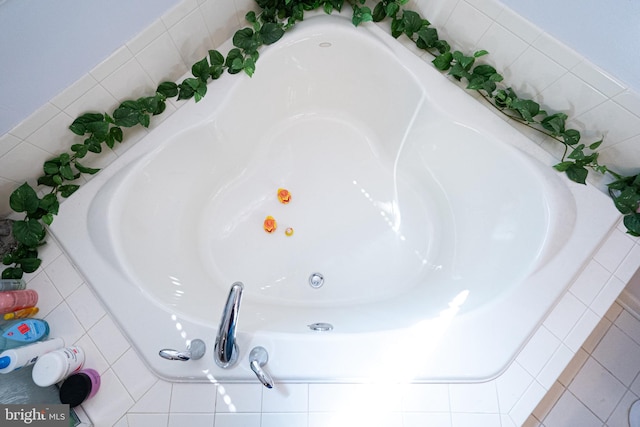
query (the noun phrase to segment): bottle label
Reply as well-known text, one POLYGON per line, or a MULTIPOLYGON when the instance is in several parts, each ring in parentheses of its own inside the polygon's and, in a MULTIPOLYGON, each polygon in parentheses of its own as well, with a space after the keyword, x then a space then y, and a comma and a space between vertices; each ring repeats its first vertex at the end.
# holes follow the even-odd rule
POLYGON ((3 337, 9 340, 27 343, 34 342, 43 337, 45 333, 46 329, 41 321, 36 321, 33 319, 26 319, 25 321, 14 324, 3 333, 3 337))

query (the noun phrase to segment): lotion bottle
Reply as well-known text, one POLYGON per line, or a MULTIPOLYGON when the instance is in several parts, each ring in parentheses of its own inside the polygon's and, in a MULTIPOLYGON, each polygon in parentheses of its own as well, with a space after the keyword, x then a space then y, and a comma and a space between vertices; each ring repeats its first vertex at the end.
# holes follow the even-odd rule
POLYGON ((39 319, 28 318, 8 322, 0 326, 0 351, 15 348, 46 339, 49 335, 50 329, 48 324, 45 320, 39 319))
POLYGON ((38 299, 38 295, 36 291, 31 289, 20 290, 0 292, 0 314, 13 312, 21 309, 36 306, 38 299))
POLYGON ((63 380, 72 374, 80 370, 84 363, 85 358, 84 351, 79 347, 74 346, 64 348, 44 354, 36 362, 33 368, 32 374, 32 378, 35 384, 41 387, 47 387, 63 380))
POLYGON ((30 344, 13 349, 6 350, 0 354, 0 374, 5 374, 36 363, 39 357, 49 352, 60 349, 64 347, 64 342, 62 338, 55 338, 30 344))

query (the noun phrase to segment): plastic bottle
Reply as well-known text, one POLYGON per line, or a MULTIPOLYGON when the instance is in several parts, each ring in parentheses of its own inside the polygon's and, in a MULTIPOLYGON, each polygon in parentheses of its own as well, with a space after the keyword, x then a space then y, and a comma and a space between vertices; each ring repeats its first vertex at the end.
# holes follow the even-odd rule
POLYGON ((45 354, 38 359, 33 367, 32 378, 35 384, 41 387, 46 387, 58 383, 72 374, 80 370, 83 366, 85 357, 84 352, 81 348, 73 346, 50 352, 45 354))
POLYGON ((22 290, 26 288, 26 282, 22 279, 0 279, 0 291, 22 290))
POLYGON ((96 394, 100 386, 100 376, 97 371, 90 369, 84 369, 76 373, 71 375, 63 382, 60 388, 60 401, 64 404, 69 404, 72 408, 79 405, 96 394))
POLYGON ((12 312, 3 314, 3 319, 6 320, 21 319, 25 318, 32 317, 39 312, 39 307, 30 307, 22 309, 12 312))
POLYGON ((34 306, 37 304, 38 299, 38 295, 36 291, 31 289, 26 290, 20 290, 0 292, 0 314, 7 313, 34 306))
POLYGON ((0 326, 0 352, 46 339, 49 335, 50 329, 48 324, 45 320, 28 318, 28 319, 14 320, 0 326))
POLYGON ((0 374, 5 374, 13 371, 33 364, 37 361, 39 357, 49 352, 60 349, 64 347, 64 342, 62 338, 55 338, 30 344, 13 349, 6 350, 0 353, 0 374))

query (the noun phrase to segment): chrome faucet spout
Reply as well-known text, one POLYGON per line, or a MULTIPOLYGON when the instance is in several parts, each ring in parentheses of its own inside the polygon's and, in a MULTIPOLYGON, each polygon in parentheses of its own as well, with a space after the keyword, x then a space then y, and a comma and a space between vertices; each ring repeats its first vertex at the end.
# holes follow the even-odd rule
POLYGON ((217 365, 223 368, 231 368, 237 361, 239 352, 236 342, 236 328, 242 294, 244 288, 242 282, 236 282, 231 287, 222 315, 214 349, 214 359, 217 365))

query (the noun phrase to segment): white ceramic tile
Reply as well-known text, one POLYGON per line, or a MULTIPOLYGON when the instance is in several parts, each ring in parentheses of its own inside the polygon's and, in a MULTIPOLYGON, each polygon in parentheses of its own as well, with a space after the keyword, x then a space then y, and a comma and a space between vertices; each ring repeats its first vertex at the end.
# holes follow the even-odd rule
POLYGON ((543 397, 547 390, 537 382, 533 381, 519 400, 509 412, 510 416, 516 424, 522 424, 529 416, 543 397))
POLYGON ((634 245, 631 249, 618 268, 615 272, 616 277, 618 277, 622 282, 628 283, 636 272, 638 270, 638 266, 640 266, 640 245, 634 245))
POLYGON ((374 407, 379 411, 397 411, 401 410, 401 402, 400 393, 390 392, 385 385, 351 384, 309 384, 309 411, 318 412, 337 411, 365 411, 369 408, 374 407))
POLYGON ((582 316, 586 309, 586 305, 581 302, 577 297, 570 293, 566 293, 561 299, 551 313, 548 315, 543 324, 553 334, 560 339, 564 339, 582 316))
POLYGON ((101 82, 133 58, 133 54, 131 52, 126 46, 122 46, 114 52, 106 59, 92 70, 90 72, 96 81, 101 82))
POLYGON ((572 68, 583 61, 582 57, 570 48, 559 41, 547 33, 543 33, 533 41, 532 45, 556 62, 565 68, 569 69, 572 68))
POLYGON ((589 132, 584 132, 588 137, 590 134, 595 138, 599 139, 604 135, 604 140, 601 146, 602 149, 640 134, 640 118, 620 106, 614 102, 609 100, 578 116, 577 120, 589 124, 589 132))
POLYGON ((602 421, 600 420, 570 392, 565 392, 558 401, 556 405, 544 420, 542 420, 544 425, 550 427, 572 426, 589 427, 602 427, 602 421))
POLYGON ((402 396, 402 410, 412 412, 412 411, 421 412, 450 412, 449 392, 449 388, 448 384, 408 384, 403 387, 402 396))
POLYGON ((262 394, 262 412, 276 412, 280 413, 289 412, 306 412, 308 409, 308 384, 282 384, 276 383, 273 389, 262 394))
POLYGON ((137 413, 164 413, 169 411, 172 391, 172 383, 162 380, 157 380, 141 398, 137 400, 134 406, 130 410, 130 412, 137 413))
POLYGON ((104 316, 88 331, 91 338, 107 361, 112 364, 128 350, 130 346, 130 344, 113 321, 110 316, 104 316))
POLYGON ((500 14, 504 8, 504 7, 500 2, 492 0, 466 0, 466 2, 486 15, 490 18, 495 20, 500 14))
POLYGON ((69 105, 64 111, 74 119, 87 112, 99 112, 97 113, 111 112, 120 104, 104 87, 98 84, 92 88, 69 105))
POLYGON ((446 25, 446 30, 451 36, 450 42, 465 53, 469 54, 492 23, 491 19, 477 9, 467 3, 467 2, 463 1, 458 3, 457 7, 453 11, 446 25))
POLYGON ((50 313, 57 305, 61 303, 63 299, 47 275, 42 270, 38 270, 35 276, 28 281, 27 288, 35 290, 38 294, 38 302, 37 307, 39 308, 38 317, 43 317, 50 313))
POLYGON ((9 133, 21 139, 26 139, 31 134, 60 112, 60 110, 52 104, 46 103, 19 124, 9 131, 9 133))
POLYGON ((207 383, 203 384, 199 383, 174 383, 172 391, 170 407, 171 413, 177 412, 182 413, 212 413, 216 411, 216 405, 217 385, 207 383))
POLYGON ((571 69, 571 71, 590 85, 594 87, 608 97, 612 97, 623 92, 625 88, 623 84, 619 82, 608 74, 594 66, 593 64, 585 60, 571 69))
POLYGON ((566 345, 573 351, 577 352, 589 335, 599 322, 600 318, 592 310, 587 310, 585 313, 563 342, 566 345))
POLYGON ((449 388, 450 392, 450 397, 451 411, 459 413, 498 413, 499 409, 496 386, 495 382, 486 382, 488 383, 466 384, 450 384, 449 388))
POLYGON ((536 49, 530 47, 508 67, 509 75, 509 84, 519 95, 533 97, 553 83, 566 73, 565 69, 536 49))
POLYGON ((308 413, 264 413, 263 411, 261 418, 261 427, 307 427, 308 423, 308 413))
POLYGON ((261 421, 261 414, 257 413, 216 413, 215 416, 214 425, 217 427, 260 427, 261 421))
POLYGON ((66 300, 72 309, 75 315, 78 319, 85 329, 89 329, 107 313, 100 302, 86 284, 84 283, 69 295, 66 300))
POLYGON ((347 412, 313 412, 309 413, 309 427, 349 427, 356 426, 379 427, 403 427, 402 422, 402 413, 378 412, 375 410, 375 406, 371 406, 369 410, 365 411, 347 412))
POLYGON ((132 39, 127 42, 126 45, 133 54, 135 56, 146 47, 162 35, 166 34, 167 30, 162 20, 160 19, 150 25, 132 39))
POLYGON ((65 298, 67 297, 80 286, 84 281, 73 265, 65 255, 61 255, 45 268, 46 273, 58 290, 61 295, 65 298))
POLYGON ((157 87, 140 65, 135 59, 131 59, 106 77, 101 81, 101 85, 107 89, 112 96, 121 102, 125 100, 134 99, 141 97, 153 95, 157 87))
POLYGON ((142 361, 133 348, 129 348, 111 367, 116 374, 129 393, 136 401, 142 397, 155 383, 159 379, 153 375, 142 361))
POLYGON ((183 60, 189 67, 196 62, 208 56, 208 50, 213 48, 214 46, 209 36, 209 32, 206 26, 199 9, 196 9, 169 29, 169 33, 180 53, 183 60))
POLYGON ((501 412, 508 413, 515 404, 522 396, 533 380, 533 377, 518 363, 514 361, 505 372, 496 379, 496 383, 499 405, 501 412))
POLYGON ((124 387, 118 380, 115 374, 110 369, 101 376, 101 385, 99 390, 94 397, 84 402, 82 406, 95 426, 111 426, 122 417, 133 404, 134 402, 124 387))
POLYGON ((507 76, 504 74, 508 67, 527 49, 528 45, 524 41, 502 26, 494 22, 483 35, 478 43, 478 49, 483 49, 488 51, 489 55, 481 60, 493 65, 499 73, 504 75, 507 80, 507 76))
MULTIPOLYGON (((601 152, 598 160, 600 164, 615 165, 615 171, 618 173, 631 176, 637 174, 637 165, 640 164, 640 153, 636 148, 640 143, 640 136, 636 136, 626 140, 599 150, 601 152)), ((622 232, 626 233, 626 228, 623 227, 622 232)), ((638 239, 629 235, 628 236, 632 239, 638 239)))
POLYGON ((505 7, 500 15, 495 20, 497 21, 526 42, 530 44, 536 40, 542 32, 541 30, 511 10, 505 7))
POLYGON ((606 101, 607 98, 602 94, 571 73, 566 73, 539 94, 538 101, 549 109, 555 111, 561 111, 566 113, 570 118, 569 123, 573 126, 572 119, 586 112, 600 104, 606 101))
POLYGON ((581 370, 570 385, 568 390, 587 407, 603 421, 609 417, 619 402, 626 390, 625 386, 612 375, 612 374, 593 358, 589 358, 581 370))
POLYGON ((575 353, 562 343, 548 362, 543 368, 536 378, 536 379, 543 387, 547 389, 551 388, 565 368, 572 359, 575 353))
POLYGON ((161 18, 165 25, 169 28, 177 23, 188 15, 194 10, 198 7, 196 0, 181 0, 177 5, 167 12, 161 18))
POLYGON ((549 330, 542 326, 534 334, 527 343, 516 359, 522 366, 526 370, 532 375, 536 377, 551 356, 556 350, 560 344, 560 340, 552 334, 549 330))
POLYGON ((55 240, 50 234, 46 239, 46 244, 40 247, 39 246, 38 254, 41 260, 42 260, 41 269, 45 268, 59 256, 62 252, 59 246, 55 240))
POLYGON ((118 420, 115 423, 112 427, 129 427, 128 420, 127 421, 127 416, 126 414, 123 416, 118 420))
POLYGON ((0 157, 1 157, 19 144, 23 140, 8 133, 0 136, 0 157))
POLYGON ((50 153, 25 141, 24 140, 0 158, 0 176, 7 179, 17 182, 29 181, 35 184, 36 178, 43 174, 42 166, 44 162, 52 157, 50 153))
POLYGON ((442 28, 444 28, 446 23, 457 5, 461 1, 457 0, 433 2, 428 2, 417 0, 415 0, 414 9, 415 11, 420 13, 426 19, 436 28, 437 28, 439 33, 442 28))
POLYGON ((216 412, 243 412, 247 413, 252 412, 260 412, 262 401, 262 394, 264 387, 260 384, 218 384, 216 403, 216 412))
POLYGON ((608 281, 612 274, 600 264, 592 259, 571 286, 570 292, 583 302, 585 304, 589 305, 595 298, 608 281))
POLYGON ((403 413, 403 427, 451 427, 451 414, 447 413, 421 413, 403 413))
POLYGON ((218 46, 231 37, 235 31, 241 27, 240 23, 238 20, 237 12, 233 2, 221 2, 213 0, 207 0, 200 5, 200 9, 205 23, 208 29, 214 47, 218 46))
POLYGON ((85 334, 74 343, 69 343, 81 347, 85 353, 85 362, 84 367, 94 369, 101 375, 107 371, 110 367, 110 366, 88 334, 85 334))
POLYGON ((136 55, 136 59, 153 81, 157 85, 165 81, 176 81, 182 76, 189 71, 176 47, 168 33, 163 33, 144 48, 136 55))
POLYGON ((26 138, 28 142, 54 155, 57 155, 63 152, 68 152, 71 145, 80 141, 68 128, 74 120, 62 111, 50 120, 26 138))
POLYGON ((592 353, 592 357, 596 359, 601 364, 621 382, 626 386, 630 385, 640 371, 640 346, 619 329, 615 324, 609 330, 592 353))
POLYGON ((634 114, 640 117, 640 95, 632 90, 627 90, 616 96, 615 95, 614 101, 634 114))
POLYGON ((66 109, 69 105, 78 99, 92 88, 97 85, 96 80, 91 75, 87 73, 51 100, 51 103, 62 110, 66 109))
POLYGON ((625 283, 616 277, 611 277, 605 286, 598 295, 595 300, 590 306, 590 309, 600 316, 604 316, 618 297, 624 288, 625 283))
POLYGON ((66 345, 72 345, 85 334, 85 332, 81 325, 75 317, 68 305, 64 302, 62 302, 43 318, 50 324, 50 337, 62 337, 66 345))
MULTIPOLYGON (((127 414, 127 421, 129 427, 155 427, 162 426, 167 424, 169 418, 169 414, 127 414)), ((189 424, 190 426, 193 424, 189 424)))
POLYGON ((467 427, 490 426, 497 426, 501 425, 501 420, 498 414, 467 413, 466 413, 451 413, 453 427, 467 427))
POLYGON ((211 427, 214 425, 214 421, 215 417, 214 414, 185 414, 173 413, 169 415, 169 420, 168 427, 182 427, 186 426, 193 427, 211 427))

